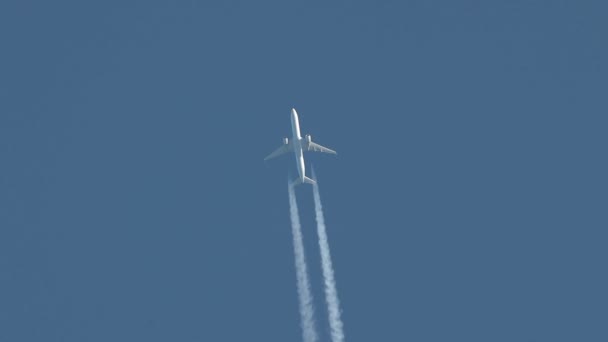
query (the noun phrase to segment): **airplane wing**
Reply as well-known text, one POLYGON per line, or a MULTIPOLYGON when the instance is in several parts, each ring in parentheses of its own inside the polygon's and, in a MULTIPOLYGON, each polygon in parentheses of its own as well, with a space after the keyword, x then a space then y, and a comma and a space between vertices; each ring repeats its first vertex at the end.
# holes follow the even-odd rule
POLYGON ((305 150, 310 151, 327 153, 332 154, 337 154, 337 152, 328 148, 322 146, 311 141, 310 141, 306 143, 305 150))
POLYGON ((268 156, 264 158, 264 160, 268 160, 276 157, 288 152, 291 152, 292 150, 292 146, 293 146, 291 142, 288 143, 283 145, 277 149, 269 155, 268 156))

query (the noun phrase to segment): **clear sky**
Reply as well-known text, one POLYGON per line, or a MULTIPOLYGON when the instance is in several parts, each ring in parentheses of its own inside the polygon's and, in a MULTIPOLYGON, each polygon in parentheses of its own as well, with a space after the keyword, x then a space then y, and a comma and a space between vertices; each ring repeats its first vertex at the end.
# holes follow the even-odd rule
MULTIPOLYGON (((154 1, 0 1, 0 341, 301 341, 286 186, 287 172, 296 173, 292 156, 266 162, 261 161, 290 133, 289 110, 298 109, 302 131, 321 144, 337 150, 338 156, 310 155, 306 162, 314 164, 319 178, 347 341, 608 341, 607 208, 608 21, 606 1, 154 1)), ((328 340, 310 187, 297 189, 320 335, 328 340)))

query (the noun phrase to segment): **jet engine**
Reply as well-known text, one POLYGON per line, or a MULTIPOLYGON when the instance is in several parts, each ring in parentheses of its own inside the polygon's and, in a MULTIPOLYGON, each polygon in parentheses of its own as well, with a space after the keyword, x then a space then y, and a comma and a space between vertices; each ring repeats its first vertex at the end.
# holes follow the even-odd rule
POLYGON ((285 146, 286 145, 289 143, 289 139, 287 138, 283 138, 283 142, 285 146))
POLYGON ((307 143, 310 143, 311 141, 311 135, 306 135, 305 138, 307 143))

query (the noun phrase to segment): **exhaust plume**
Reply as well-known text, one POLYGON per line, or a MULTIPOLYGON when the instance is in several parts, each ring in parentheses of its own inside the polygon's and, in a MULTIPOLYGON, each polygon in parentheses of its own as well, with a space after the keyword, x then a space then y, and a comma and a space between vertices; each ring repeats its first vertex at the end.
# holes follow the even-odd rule
POLYGON ((301 321, 301 326, 304 342, 316 342, 318 338, 314 318, 313 300, 310 288, 310 283, 308 277, 305 255, 298 209, 293 187, 288 180, 288 185, 290 212, 294 249, 297 284, 297 289, 299 301, 299 306, 301 321))
POLYGON ((344 337, 343 324, 341 318, 341 314, 339 302, 330 252, 320 197, 317 180, 313 169, 312 174, 315 181, 313 185, 313 192, 319 242, 322 270, 324 281, 325 296, 327 305, 332 342, 344 342, 344 337))

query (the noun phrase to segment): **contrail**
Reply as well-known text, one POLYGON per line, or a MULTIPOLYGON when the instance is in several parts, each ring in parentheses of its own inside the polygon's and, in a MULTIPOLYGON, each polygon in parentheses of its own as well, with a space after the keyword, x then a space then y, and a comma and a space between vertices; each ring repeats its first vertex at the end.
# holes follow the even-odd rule
POLYGON ((334 274, 328 241, 318 186, 316 182, 316 177, 313 169, 312 174, 315 183, 313 186, 313 191, 315 208, 321 258, 322 270, 324 281, 325 295, 327 304, 329 321, 332 340, 334 342, 344 342, 344 337, 343 324, 341 318, 340 306, 335 283, 334 274))
POLYGON ((318 338, 314 318, 313 298, 311 293, 306 264, 304 247, 302 237, 301 227, 296 199, 292 185, 288 183, 289 200, 291 221, 293 237, 294 251, 298 294, 302 333, 304 342, 316 342, 318 338))

